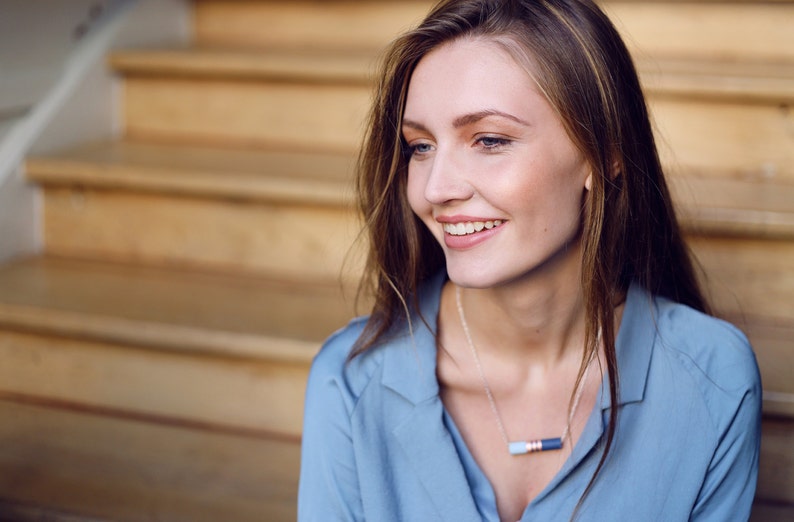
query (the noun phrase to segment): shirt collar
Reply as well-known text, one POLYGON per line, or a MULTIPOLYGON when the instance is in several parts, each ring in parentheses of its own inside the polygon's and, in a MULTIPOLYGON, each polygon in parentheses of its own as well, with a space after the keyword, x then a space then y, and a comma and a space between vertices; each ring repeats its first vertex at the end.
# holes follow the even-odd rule
POLYGON ((439 387, 436 375, 437 355, 436 344, 437 322, 441 291, 446 279, 446 273, 442 271, 434 276, 423 285, 419 293, 419 313, 413 308, 410 317, 410 327, 404 327, 393 342, 393 349, 385 350, 382 384, 415 404, 439 396, 439 387), (418 378, 410 377, 418 374, 418 378))
MULTIPOLYGON (((628 289, 622 318, 616 341, 616 353, 619 376, 619 393, 618 398, 619 406, 643 400, 650 364, 652 349, 656 336, 656 323, 655 318, 656 308, 653 297, 647 291, 634 282, 628 289)), ((609 408, 611 404, 609 393, 604 393, 601 402, 603 410, 609 408)), ((606 381, 602 387, 602 391, 606 390, 606 381)))
MULTIPOLYGON (((439 388, 436 375, 436 343, 437 321, 441 291, 447 276, 442 272, 433 277, 424 285, 419 295, 419 314, 414 310, 411 316, 412 336, 409 328, 404 328, 393 341, 393 349, 386 350, 384 363, 383 384, 415 404, 439 395, 439 388), (419 373, 419 379, 407 377, 419 373)), ((650 364, 652 348, 656 335, 655 313, 656 309, 652 296, 638 284, 632 284, 628 290, 622 318, 616 341, 616 353, 620 380, 619 393, 619 405, 643 400, 650 364)), ((601 402, 603 410, 611 406, 608 392, 603 394, 601 402)))

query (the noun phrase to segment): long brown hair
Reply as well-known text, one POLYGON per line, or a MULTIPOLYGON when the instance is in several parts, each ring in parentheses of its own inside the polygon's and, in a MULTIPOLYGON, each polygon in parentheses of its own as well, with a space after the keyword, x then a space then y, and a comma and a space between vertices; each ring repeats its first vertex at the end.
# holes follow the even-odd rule
MULTIPOLYGON (((633 282, 653 293, 704 311, 709 311, 696 279, 689 253, 682 239, 662 171, 643 94, 630 55, 613 25, 595 4, 588 0, 445 0, 436 5, 418 27, 398 38, 386 52, 358 166, 357 188, 369 246, 365 282, 375 299, 372 313, 352 352, 353 358, 388 338, 390 333, 410 320, 409 308, 417 309, 417 288, 427 278, 445 267, 444 255, 435 239, 412 211, 406 197, 407 163, 400 128, 410 77, 418 62, 430 51, 444 43, 466 36, 489 39, 503 46, 520 65, 524 66, 560 117, 570 138, 592 168, 592 184, 582 230, 582 283, 586 318, 586 342, 577 383, 582 379, 585 363, 598 347, 598 331, 605 348, 611 404, 617 405, 619 382, 615 347, 614 308, 633 282)), ((585 496, 605 462, 617 428, 617 407, 612 407, 603 454, 585 496)))

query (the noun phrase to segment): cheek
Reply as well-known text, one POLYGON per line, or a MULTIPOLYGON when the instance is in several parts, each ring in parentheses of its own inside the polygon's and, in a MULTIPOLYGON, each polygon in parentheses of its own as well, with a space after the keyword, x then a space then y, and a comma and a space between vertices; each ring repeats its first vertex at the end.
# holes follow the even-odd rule
POLYGON ((423 220, 431 209, 430 205, 424 196, 424 182, 421 176, 415 172, 409 166, 408 170, 406 187, 407 193, 407 198, 410 206, 414 213, 418 215, 423 220))

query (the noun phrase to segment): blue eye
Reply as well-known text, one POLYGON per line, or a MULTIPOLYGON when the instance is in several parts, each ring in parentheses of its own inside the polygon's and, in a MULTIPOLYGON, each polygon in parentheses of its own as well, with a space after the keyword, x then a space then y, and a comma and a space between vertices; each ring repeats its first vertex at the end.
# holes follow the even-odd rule
POLYGON ((407 146, 407 152, 408 156, 421 155, 429 153, 432 149, 432 145, 428 143, 418 143, 416 144, 407 146))
POLYGON ((512 141, 508 139, 490 136, 483 136, 485 137, 478 138, 476 142, 486 149, 497 149, 506 146, 512 141))

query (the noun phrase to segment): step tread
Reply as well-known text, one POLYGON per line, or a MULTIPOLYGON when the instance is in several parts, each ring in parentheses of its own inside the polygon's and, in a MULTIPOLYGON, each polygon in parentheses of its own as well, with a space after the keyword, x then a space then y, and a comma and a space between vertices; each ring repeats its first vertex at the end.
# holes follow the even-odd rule
POLYGON ((303 363, 309 362, 325 338, 348 321, 353 314, 352 299, 345 298, 340 287, 334 283, 276 281, 250 277, 100 262, 37 257, 0 266, 0 324, 7 328, 174 350, 183 350, 222 356, 285 360, 303 363))
POLYGON ((116 71, 127 74, 150 74, 262 79, 266 78, 324 82, 359 83, 369 83, 376 68, 376 53, 358 50, 283 49, 241 48, 197 46, 191 47, 164 49, 127 50, 111 53, 109 63, 116 71))
POLYGON ((281 521, 294 520, 299 468, 299 445, 296 441, 249 437, 167 426, 4 401, 0 400, 0 483, 3 499, 73 514, 83 520, 180 520, 203 521, 226 520, 246 521, 263 520, 281 521))
MULTIPOLYGON (((354 161, 352 155, 342 154, 258 150, 117 141, 85 145, 50 156, 29 158, 26 166, 29 179, 47 185, 76 185, 112 189, 148 191, 209 197, 221 197, 322 205, 353 206, 354 161)), ((757 173, 728 173, 706 172, 680 167, 669 177, 683 226, 690 230, 745 236, 794 237, 794 184, 787 177, 757 173)))
MULTIPOLYGON (((267 48, 240 48, 197 46, 193 47, 115 51, 109 58, 111 66, 120 73, 147 75, 204 77, 238 79, 273 79, 315 82, 363 84, 371 82, 377 68, 377 52, 360 50, 267 48)), ((794 63, 787 62, 737 61, 696 58, 664 57, 639 57, 635 61, 641 78, 649 92, 655 93, 784 100, 794 100, 794 63)))
POLYGON ((758 173, 754 174, 705 172, 694 169, 686 170, 680 167, 677 172, 667 176, 681 225, 690 232, 723 234, 747 237, 794 238, 794 182, 786 177, 758 173))
MULTIPOLYGON (((279 521, 294 520, 299 476, 300 446, 293 441, 244 437, 144 423, 4 401, 0 401, 0 414, 4 420, 0 425, 0 479, 5 499, 92 518, 136 521, 153 520, 262 520, 279 521)), ((794 422, 765 418, 761 451, 757 500, 792 506, 791 480, 784 470, 792 465, 790 446, 794 433, 794 422)), ((782 517, 763 520, 788 520, 782 517)), ((790 508, 779 513, 792 513, 790 508)))
POLYGON ((29 158, 26 163, 27 175, 33 181, 45 184, 77 184, 107 188, 133 189, 207 196, 289 201, 311 204, 348 205, 352 202, 352 184, 353 160, 350 155, 338 154, 201 147, 171 144, 167 145, 129 141, 117 141, 85 145, 61 152, 55 155, 29 158))

